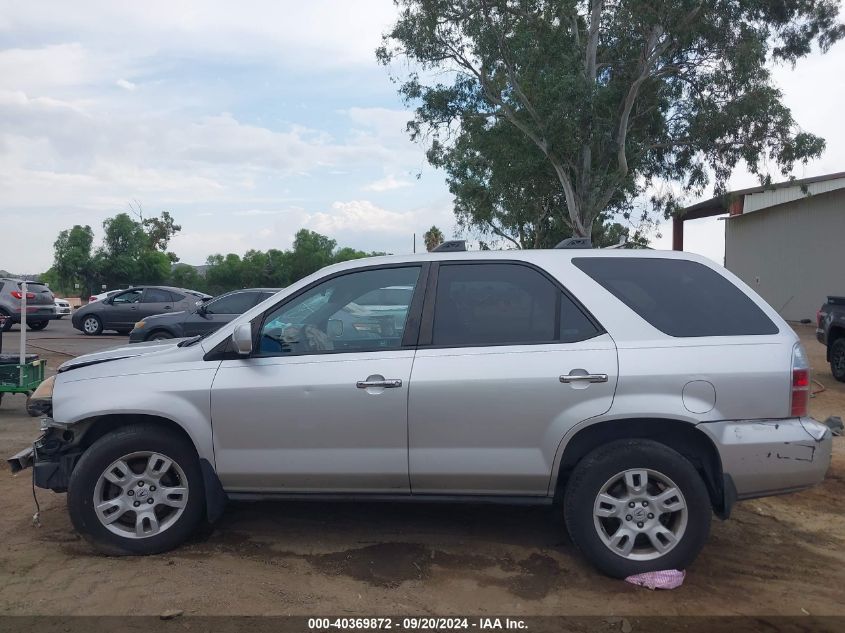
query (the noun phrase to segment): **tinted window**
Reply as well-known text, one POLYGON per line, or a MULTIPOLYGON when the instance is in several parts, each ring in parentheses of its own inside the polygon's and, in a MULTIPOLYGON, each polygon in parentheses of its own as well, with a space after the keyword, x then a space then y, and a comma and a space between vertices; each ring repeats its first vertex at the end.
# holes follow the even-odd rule
POLYGON ((211 314, 242 314, 250 308, 254 306, 256 302, 256 293, 250 292, 236 292, 206 303, 206 313, 211 314))
POLYGON ((693 261, 655 258, 627 258, 573 258, 573 263, 656 328, 667 334, 678 337, 719 336, 777 334, 779 329, 750 298, 720 274, 706 266, 693 261))
POLYGON ((560 292, 560 317, 559 340, 562 342, 575 342, 589 339, 599 334, 600 330, 570 298, 564 294, 560 292))
POLYGON ((116 305, 130 303, 135 303, 139 301, 143 290, 141 289, 134 289, 127 292, 113 295, 112 299, 112 303, 116 305))
POLYGON ((403 287, 401 288, 386 288, 373 291, 361 297, 356 303, 367 306, 378 305, 400 305, 410 303, 411 296, 413 292, 413 288, 409 287, 403 287))
POLYGON ((570 342, 590 338, 599 332, 582 311, 546 277, 534 269, 516 264, 470 264, 466 265, 440 265, 438 278, 432 338, 433 345, 485 345, 547 342, 560 340, 570 342))
POLYGON ((174 302, 178 302, 184 299, 185 299, 185 295, 180 293, 172 292, 170 293, 174 302))
POLYGON ((155 288, 148 288, 144 296, 143 301, 145 303, 170 303, 172 299, 170 292, 166 290, 155 288))
POLYGON ((411 298, 420 273, 420 266, 359 271, 330 279, 305 292, 268 314, 261 329, 260 350, 262 354, 310 354, 340 351, 394 349, 401 346, 411 298), (396 286, 412 289, 400 304, 363 305, 357 302, 371 293, 396 286))

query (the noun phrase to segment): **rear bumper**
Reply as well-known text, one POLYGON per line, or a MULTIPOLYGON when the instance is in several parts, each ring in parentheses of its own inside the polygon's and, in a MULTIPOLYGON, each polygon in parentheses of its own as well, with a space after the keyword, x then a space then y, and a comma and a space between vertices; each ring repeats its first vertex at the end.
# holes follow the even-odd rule
MULTIPOLYGON (((58 316, 55 311, 49 312, 30 312, 28 311, 25 318, 28 322, 35 322, 55 320, 58 316)), ((21 321, 21 313, 19 310, 12 313, 9 317, 13 323, 19 324, 21 321)))
POLYGON ((699 424, 697 428, 708 434, 718 450, 721 458, 723 473, 732 480, 738 500, 793 492, 815 486, 823 480, 831 462, 832 444, 832 435, 829 428, 809 417, 785 419, 726 421, 699 424))

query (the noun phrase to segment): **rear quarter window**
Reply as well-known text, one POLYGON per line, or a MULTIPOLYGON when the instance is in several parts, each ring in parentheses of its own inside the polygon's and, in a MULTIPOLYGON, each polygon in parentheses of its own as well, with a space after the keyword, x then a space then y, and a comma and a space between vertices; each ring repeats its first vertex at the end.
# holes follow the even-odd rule
POLYGON ((589 276, 658 330, 675 337, 762 335, 778 334, 779 329, 754 301, 725 277, 707 266, 694 261, 657 258, 615 258, 581 257, 572 259, 573 264, 589 276))

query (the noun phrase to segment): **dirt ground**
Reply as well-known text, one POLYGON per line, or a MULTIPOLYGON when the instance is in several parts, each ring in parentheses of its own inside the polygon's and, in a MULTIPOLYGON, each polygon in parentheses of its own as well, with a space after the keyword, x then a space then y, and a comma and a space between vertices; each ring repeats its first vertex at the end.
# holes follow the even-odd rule
MULTIPOLYGON (((12 476, 3 462, 0 474, 0 614, 101 615, 139 614, 156 615, 175 608, 187 614, 368 615, 386 614, 641 615, 845 615, 845 438, 834 438, 834 462, 823 485, 801 494, 741 503, 727 523, 714 520, 710 541, 689 572, 684 586, 672 592, 652 592, 597 575, 577 554, 552 510, 543 508, 299 502, 269 503, 231 503, 214 531, 169 554, 143 558, 109 558, 97 554, 73 532, 65 508, 65 496, 39 490, 42 526, 32 526, 34 508, 29 475, 12 476)), ((845 385, 834 381, 810 326, 796 326, 811 357, 816 379, 827 389, 812 399, 811 412, 818 419, 845 414, 845 385)), ((37 433, 37 421, 25 416, 23 397, 10 397, 0 407, 0 456, 20 451, 37 433)), ((45 354, 52 367, 63 358, 45 354)))

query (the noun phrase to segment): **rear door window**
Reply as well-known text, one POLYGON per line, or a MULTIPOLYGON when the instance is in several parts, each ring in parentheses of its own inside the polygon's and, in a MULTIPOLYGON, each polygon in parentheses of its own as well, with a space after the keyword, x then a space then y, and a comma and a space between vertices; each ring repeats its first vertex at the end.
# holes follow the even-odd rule
POLYGON ((142 289, 133 289, 123 293, 113 295, 112 302, 114 305, 134 303, 138 302, 143 291, 142 289))
POLYGON ((760 335, 778 334, 779 329, 755 302, 726 278, 714 270, 700 263, 686 260, 657 258, 603 257, 581 257, 572 259, 573 264, 588 275, 654 327, 670 336, 679 337, 760 335))
POLYGON ((478 346, 551 342, 574 342, 591 338, 599 333, 599 329, 584 312, 549 279, 538 271, 527 266, 507 263, 490 264, 442 264, 439 268, 432 333, 432 346, 478 346))
POLYGON ((142 301, 144 303, 168 303, 172 302, 172 297, 170 292, 166 290, 157 288, 147 288, 142 301))
POLYGON ((207 314, 228 314, 239 315, 255 305, 256 301, 256 293, 252 292, 237 292, 222 297, 207 303, 205 310, 207 314))

